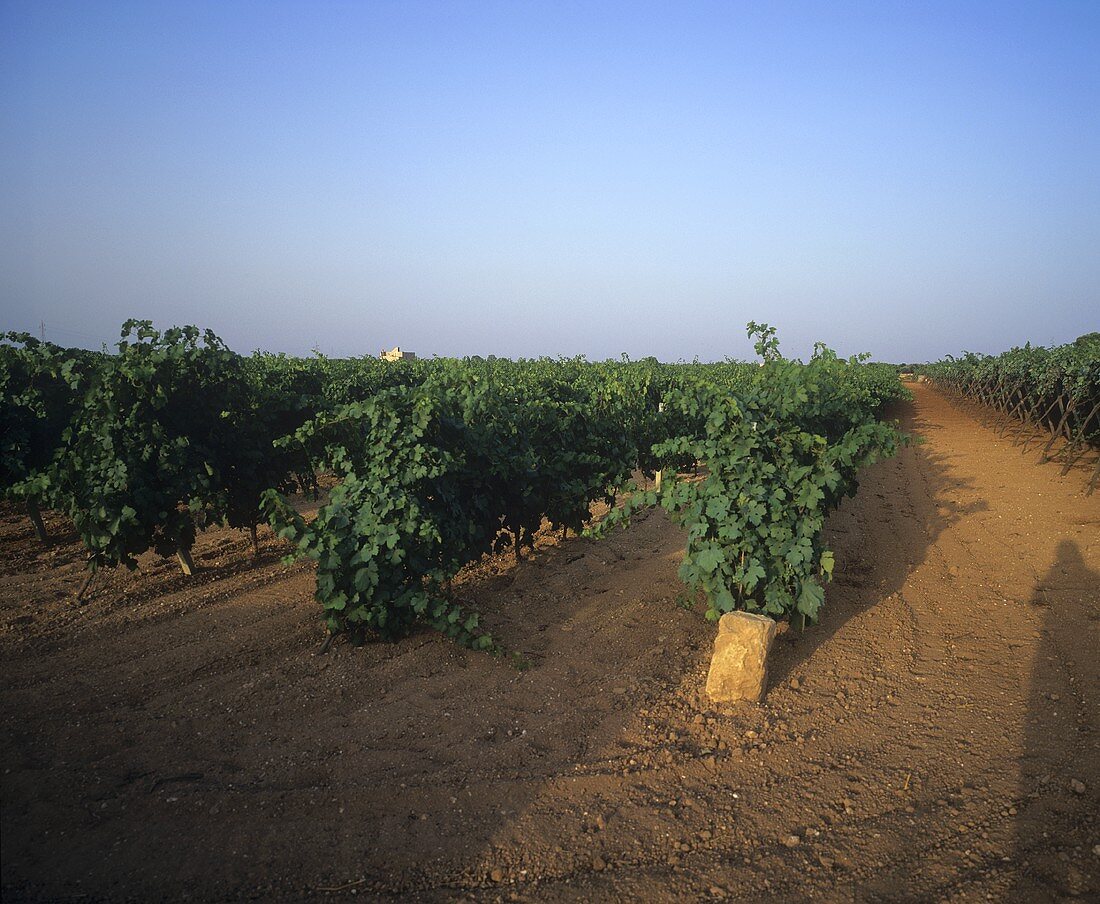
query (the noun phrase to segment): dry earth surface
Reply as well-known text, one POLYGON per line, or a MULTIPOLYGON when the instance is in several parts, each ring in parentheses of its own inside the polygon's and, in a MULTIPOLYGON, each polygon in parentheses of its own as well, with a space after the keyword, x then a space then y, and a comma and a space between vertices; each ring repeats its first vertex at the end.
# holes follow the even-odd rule
POLYGON ((4 901, 298 900, 755 901, 1100 900, 1100 496, 1085 498, 1082 481, 1040 465, 924 385, 898 415, 924 441, 867 470, 860 491, 829 520, 838 567, 821 625, 777 639, 765 704, 712 706, 702 692, 715 628, 684 604, 676 573, 683 535, 658 512, 604 541, 542 539, 536 553, 517 567, 507 558, 488 561, 464 576, 455 589, 527 665, 464 651, 430 633, 356 649, 339 642, 323 656, 309 564, 281 565, 281 546, 268 534, 254 562, 245 536, 225 530, 204 533, 195 552, 201 573, 186 580, 172 563, 146 556, 138 573, 109 577, 84 608, 70 604, 82 577, 79 549, 70 535, 41 548, 16 511, 0 511, 0 652, 2 656, 2 880, 4 901))

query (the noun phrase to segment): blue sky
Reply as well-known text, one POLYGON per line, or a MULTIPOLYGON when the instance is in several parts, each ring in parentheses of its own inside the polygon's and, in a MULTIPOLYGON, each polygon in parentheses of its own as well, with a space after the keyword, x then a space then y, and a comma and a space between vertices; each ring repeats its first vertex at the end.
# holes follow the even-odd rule
POLYGON ((819 338, 845 354, 866 350, 887 361, 925 360, 964 349, 993 352, 1022 342, 1061 343, 1100 325, 1100 3, 620 3, 302 2, 0 2, 0 329, 39 329, 67 345, 112 341, 127 316, 212 327, 235 348, 362 355, 396 343, 424 354, 656 356, 666 360, 752 355, 743 327, 750 318, 776 324, 786 352, 804 356, 819 338))

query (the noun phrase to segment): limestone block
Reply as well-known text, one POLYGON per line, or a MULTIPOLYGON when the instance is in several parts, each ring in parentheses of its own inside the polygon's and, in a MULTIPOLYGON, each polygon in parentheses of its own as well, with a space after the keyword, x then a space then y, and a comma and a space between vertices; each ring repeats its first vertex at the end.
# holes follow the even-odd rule
POLYGON ((716 702, 747 700, 758 702, 763 698, 767 681, 767 655, 776 634, 777 623, 769 617, 746 612, 731 612, 720 617, 706 688, 707 694, 716 702))

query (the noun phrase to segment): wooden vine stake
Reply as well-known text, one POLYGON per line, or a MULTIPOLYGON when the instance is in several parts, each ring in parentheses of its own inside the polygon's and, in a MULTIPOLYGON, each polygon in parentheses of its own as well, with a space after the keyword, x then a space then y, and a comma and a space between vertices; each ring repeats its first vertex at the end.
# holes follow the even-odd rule
POLYGON ((91 557, 89 557, 88 567, 90 569, 83 583, 77 593, 75 599, 75 604, 79 606, 83 605, 87 600, 93 591, 98 578, 100 569, 97 567, 93 569, 91 557))
POLYGON ((43 543, 47 543, 49 539, 41 514, 35 502, 31 500, 27 500, 27 514, 34 528, 38 540, 43 543))
MULTIPOLYGON (((663 469, 655 471, 655 492, 660 493, 662 485, 663 469)), ((658 408, 658 413, 663 413, 664 407, 664 403, 659 401, 658 408)))
POLYGON ((190 552, 190 550, 181 546, 178 549, 176 555, 178 561, 184 574, 190 576, 194 573, 195 567, 190 552))

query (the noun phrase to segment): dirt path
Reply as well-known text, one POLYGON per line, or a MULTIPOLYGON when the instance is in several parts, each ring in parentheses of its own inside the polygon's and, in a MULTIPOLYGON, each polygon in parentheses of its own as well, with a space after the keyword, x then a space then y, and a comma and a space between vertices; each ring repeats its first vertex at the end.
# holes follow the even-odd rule
POLYGON ((271 539, 256 564, 247 562, 245 540, 227 532, 203 535, 201 581, 188 583, 152 559, 138 576, 115 579, 83 610, 64 602, 79 577, 79 553, 70 542, 39 550, 14 514, 0 524, 4 900, 594 900, 1051 901, 1100 895, 1100 497, 1084 498, 1081 484, 1038 465, 923 386, 913 402, 900 412, 907 427, 927 440, 868 470, 860 491, 829 522, 838 567, 822 625, 778 640, 771 693, 763 707, 713 707, 701 694, 714 628, 675 603, 681 535, 658 513, 606 541, 549 542, 517 569, 506 560, 487 563, 459 585, 501 638, 526 657, 527 669, 461 650, 429 634, 357 650, 340 644, 322 657, 309 567, 281 565, 271 539))

